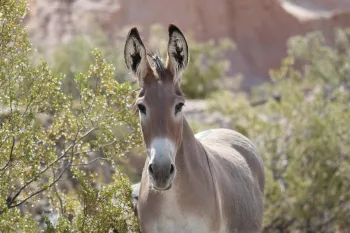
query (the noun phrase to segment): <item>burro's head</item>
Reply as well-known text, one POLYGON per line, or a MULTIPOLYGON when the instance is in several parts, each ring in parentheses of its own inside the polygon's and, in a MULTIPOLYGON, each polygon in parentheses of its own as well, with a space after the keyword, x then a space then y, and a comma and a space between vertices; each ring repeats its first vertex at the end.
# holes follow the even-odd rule
POLYGON ((128 34, 125 45, 124 54, 126 64, 132 75, 137 78, 140 87, 140 91, 135 101, 135 105, 139 112, 143 136, 147 148, 148 156, 147 173, 153 188, 160 191, 170 189, 176 173, 175 161, 177 152, 182 140, 182 129, 183 119, 182 108, 185 102, 184 96, 180 88, 182 74, 188 63, 189 55, 187 43, 183 34, 176 26, 171 24, 168 29, 169 33, 169 38, 166 64, 164 65, 161 60, 157 55, 147 52, 138 32, 137 28, 132 28, 128 34))

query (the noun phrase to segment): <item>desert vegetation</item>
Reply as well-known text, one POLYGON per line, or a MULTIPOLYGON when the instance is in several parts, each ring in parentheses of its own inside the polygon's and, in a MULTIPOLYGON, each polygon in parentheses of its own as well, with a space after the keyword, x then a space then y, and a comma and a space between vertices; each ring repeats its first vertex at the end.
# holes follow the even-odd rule
MULTIPOLYGON (((130 109, 137 88, 127 72, 123 58, 123 41, 117 42, 116 49, 102 34, 95 38, 80 35, 70 42, 57 48, 52 58, 44 58, 30 43, 22 20, 28 10, 26 0, 0 1, 0 203, 0 230, 7 232, 138 232, 138 225, 132 209, 131 184, 138 179, 138 172, 128 163, 128 157, 131 153, 143 156, 144 150, 137 116, 130 109)), ((288 55, 281 63, 281 67, 270 72, 271 81, 248 92, 239 91, 239 80, 226 75, 231 62, 224 57, 227 51, 234 49, 234 42, 224 38, 219 41, 199 42, 189 37, 191 59, 189 66, 184 75, 183 90, 188 98, 204 99, 208 106, 207 115, 217 112, 230 120, 230 127, 244 134, 254 141, 264 161, 267 179, 265 207, 264 232, 348 232, 350 227, 350 135, 349 131, 350 113, 350 29, 339 29, 334 31, 334 37, 330 44, 317 32, 291 38, 288 43, 288 55), (237 80, 236 86, 228 86, 230 80, 237 80)), ((166 31, 154 25, 148 42, 149 46, 159 48, 159 54, 165 59, 166 31)), ((201 124, 196 130, 212 127, 201 124)))
POLYGON ((314 32, 303 37, 299 36, 289 40, 289 56, 284 59, 280 68, 276 70, 271 70, 271 83, 255 88, 250 96, 244 93, 215 93, 210 101, 211 111, 216 110, 231 117, 233 128, 253 139, 263 157, 267 179, 267 189, 265 195, 265 227, 264 232, 349 232, 349 211, 350 167, 349 158, 350 154, 348 126, 350 121, 349 102, 350 35, 348 30, 336 30, 334 38, 335 43, 333 48, 327 46, 321 33, 314 32), (265 99, 266 103, 254 105, 259 99, 265 99))

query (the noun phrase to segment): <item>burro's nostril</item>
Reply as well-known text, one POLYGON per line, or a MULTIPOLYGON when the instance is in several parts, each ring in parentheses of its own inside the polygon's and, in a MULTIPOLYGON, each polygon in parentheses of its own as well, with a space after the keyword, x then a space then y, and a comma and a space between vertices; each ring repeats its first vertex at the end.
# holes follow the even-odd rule
POLYGON ((175 172, 175 168, 173 164, 171 164, 170 167, 170 175, 171 175, 175 172))
POLYGON ((154 174, 153 165, 154 164, 150 164, 148 168, 150 174, 151 172, 152 176, 154 174))
POLYGON ((148 171, 149 175, 156 179, 167 179, 171 177, 175 172, 175 168, 174 164, 162 164, 160 165, 156 163, 150 163, 148 166, 148 171))

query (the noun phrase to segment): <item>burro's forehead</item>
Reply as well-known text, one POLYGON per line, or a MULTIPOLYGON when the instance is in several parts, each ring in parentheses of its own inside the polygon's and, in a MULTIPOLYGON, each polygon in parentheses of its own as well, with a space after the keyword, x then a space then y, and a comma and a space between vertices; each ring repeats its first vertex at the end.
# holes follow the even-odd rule
POLYGON ((148 101, 157 100, 168 99, 175 95, 174 86, 174 85, 169 82, 162 81, 159 81, 155 82, 151 85, 146 85, 145 88, 145 100, 148 101))
POLYGON ((164 107, 171 107, 178 102, 184 102, 185 100, 183 94, 178 86, 175 84, 170 80, 164 80, 160 81, 158 80, 151 83, 145 85, 144 88, 142 95, 140 95, 138 102, 146 104, 150 107, 154 106, 155 107, 159 108, 161 110, 165 110, 164 107))

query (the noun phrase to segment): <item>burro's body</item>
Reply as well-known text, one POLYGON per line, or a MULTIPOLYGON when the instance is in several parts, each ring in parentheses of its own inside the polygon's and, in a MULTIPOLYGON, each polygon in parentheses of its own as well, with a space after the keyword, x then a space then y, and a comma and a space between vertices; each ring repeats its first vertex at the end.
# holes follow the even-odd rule
POLYGON ((127 38, 124 52, 126 64, 133 75, 138 78, 141 90, 135 102, 139 112, 144 141, 148 151, 138 195, 137 210, 138 219, 143 233, 214 233, 254 233, 261 232, 263 216, 263 199, 265 180, 263 163, 254 146, 249 139, 235 131, 227 129, 212 129, 194 135, 181 110, 186 101, 180 87, 182 73, 188 62, 188 49, 186 41, 180 30, 175 25, 169 25, 168 57, 165 66, 155 54, 149 54, 152 65, 147 58, 147 53, 136 28, 131 29, 127 38))

